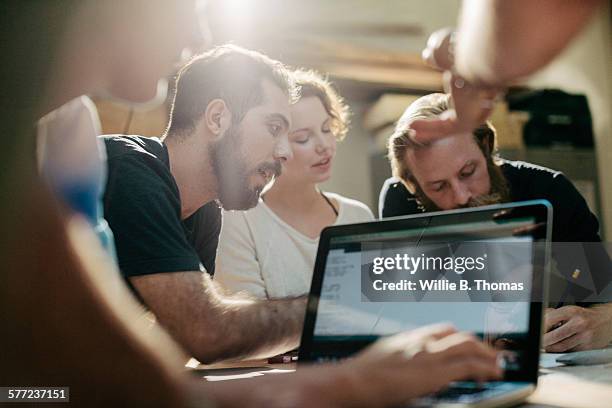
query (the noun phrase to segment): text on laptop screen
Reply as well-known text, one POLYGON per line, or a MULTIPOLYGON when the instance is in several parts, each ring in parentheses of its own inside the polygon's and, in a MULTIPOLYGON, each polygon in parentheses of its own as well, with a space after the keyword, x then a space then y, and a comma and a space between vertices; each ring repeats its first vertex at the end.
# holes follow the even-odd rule
POLYGON ((534 241, 531 235, 515 233, 534 224, 534 218, 520 218, 502 223, 482 220, 454 225, 426 225, 394 231, 339 236, 330 238, 313 334, 313 343, 322 342, 373 341, 377 338, 434 323, 449 322, 459 330, 472 332, 493 343, 502 341, 504 347, 515 342, 516 362, 520 359, 520 346, 529 334, 529 312, 532 292, 534 241))

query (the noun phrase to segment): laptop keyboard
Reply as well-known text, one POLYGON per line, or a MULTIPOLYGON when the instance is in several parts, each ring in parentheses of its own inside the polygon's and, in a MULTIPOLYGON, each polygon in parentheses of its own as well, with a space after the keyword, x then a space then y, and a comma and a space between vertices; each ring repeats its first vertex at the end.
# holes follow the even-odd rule
POLYGON ((463 387, 459 386, 457 387, 453 387, 445 390, 435 395, 435 398, 442 400, 453 399, 461 395, 469 395, 481 393, 489 389, 490 388, 478 386, 474 387, 463 387))
POLYGON ((463 382, 452 384, 450 387, 436 394, 418 400, 415 406, 430 406, 439 403, 475 403, 482 400, 495 397, 518 389, 526 386, 526 383, 495 382, 482 384, 463 382))

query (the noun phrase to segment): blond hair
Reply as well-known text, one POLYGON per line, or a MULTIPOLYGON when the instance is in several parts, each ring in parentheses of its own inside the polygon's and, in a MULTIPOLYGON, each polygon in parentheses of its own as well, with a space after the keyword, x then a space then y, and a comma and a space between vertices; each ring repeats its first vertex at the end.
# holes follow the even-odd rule
MULTIPOLYGON (((406 184, 412 182, 412 174, 405 160, 406 150, 421 148, 424 146, 415 143, 410 137, 408 133, 410 126, 415 120, 428 119, 436 117, 450 109, 450 94, 434 93, 422 97, 413 102, 406 110, 397 123, 393 134, 389 137, 388 144, 388 157, 390 161, 393 175, 401 180, 406 184)), ((485 156, 488 157, 496 158, 496 132, 493 126, 487 122, 474 130, 473 134, 475 141, 485 156)))

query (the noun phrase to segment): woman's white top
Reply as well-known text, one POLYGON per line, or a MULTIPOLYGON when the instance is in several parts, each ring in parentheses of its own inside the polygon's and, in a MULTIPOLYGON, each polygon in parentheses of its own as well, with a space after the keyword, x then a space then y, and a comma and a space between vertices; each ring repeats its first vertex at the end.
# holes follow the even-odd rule
MULTIPOLYGON (((288 224, 279 217, 260 199, 256 207, 247 211, 223 211, 223 223, 216 260, 214 279, 230 293, 245 291, 253 296, 261 298, 277 298, 298 296, 307 294, 310 288, 317 248, 319 239, 306 236, 288 224)), ((373 214, 366 204, 332 193, 324 194, 338 203, 338 215, 334 225, 364 222, 375 220, 373 214)))

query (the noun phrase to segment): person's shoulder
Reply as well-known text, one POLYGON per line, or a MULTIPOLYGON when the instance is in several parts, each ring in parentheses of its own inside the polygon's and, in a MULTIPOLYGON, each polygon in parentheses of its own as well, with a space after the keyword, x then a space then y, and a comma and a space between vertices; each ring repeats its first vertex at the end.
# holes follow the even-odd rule
POLYGON ((383 184, 383 188, 398 188, 398 186, 402 185, 403 187, 403 184, 399 178, 394 176, 393 176, 386 179, 383 184))
POLYGON ((229 210, 221 209, 221 213, 223 221, 223 226, 225 226, 239 223, 243 223, 246 218, 246 211, 229 210))
POLYGON ((278 222, 278 219, 272 214, 270 209, 266 208, 261 199, 256 207, 246 210, 222 210, 222 220, 220 244, 221 247, 233 246, 238 242, 246 243, 250 246, 257 246, 268 242, 272 239, 277 239, 284 234, 288 233, 286 226, 278 222))
POLYGON ((364 208, 368 208, 367 205, 362 202, 355 199, 343 196, 337 193, 331 192, 325 192, 324 194, 330 198, 337 201, 339 204, 354 207, 364 208))
POLYGON ((409 199, 413 198, 413 196, 400 179, 396 177, 389 177, 383 184, 380 195, 382 199, 383 198, 388 197, 405 199, 409 199))
POLYGON ((154 154, 163 149, 163 143, 158 137, 148 137, 137 135, 111 134, 99 136, 111 150, 127 153, 145 153, 154 154))
POLYGON ((418 204, 413 194, 411 193, 400 179, 396 177, 391 177, 384 182, 379 195, 379 214, 381 218, 385 218, 397 216, 409 215, 421 212, 418 204))
POLYGON ((109 174, 111 178, 116 174, 122 177, 129 173, 134 173, 144 175, 149 173, 151 176, 162 177, 166 183, 172 178, 169 166, 167 153, 163 144, 160 139, 151 137, 145 137, 133 135, 105 135, 100 137, 105 143, 108 164, 109 174))
POLYGON ((40 137, 58 137, 65 141, 76 138, 87 138, 100 136, 101 131, 101 127, 98 115, 94 104, 88 96, 81 96, 73 99, 42 117, 37 123, 37 131, 40 137))
POLYGON ((160 159, 164 151, 164 146, 161 140, 155 137, 148 137, 133 135, 110 134, 99 137, 104 141, 106 147, 108 160, 112 160, 118 158, 122 158, 125 156, 136 158, 155 159, 160 159))
POLYGON ((270 216, 261 198, 256 206, 247 210, 228 210, 222 209, 221 211, 223 222, 223 228, 230 227, 238 227, 247 228, 247 225, 254 223, 270 224, 269 223, 270 216))
POLYGON ((556 170, 532 163, 521 161, 514 161, 503 159, 500 160, 500 166, 503 172, 506 176, 510 175, 519 177, 532 178, 532 177, 553 179, 564 174, 560 171, 556 170))
POLYGON ((508 182, 513 195, 513 199, 518 200, 544 198, 555 201, 561 198, 559 195, 565 193, 573 193, 574 187, 570 180, 560 171, 546 167, 522 161, 516 161, 502 160, 500 166, 505 177, 508 182))
POLYGON ((369 206, 362 202, 358 200, 346 197, 336 193, 331 193, 326 192, 325 194, 338 203, 340 211, 345 213, 345 215, 355 221, 367 221, 372 220, 375 218, 369 206))
POLYGON ((119 191, 132 196, 145 194, 178 196, 178 187, 171 173, 164 148, 159 139, 136 136, 116 135, 104 135, 103 139, 107 150, 108 178, 106 189, 106 196, 111 196, 119 191))
POLYGON ((39 125, 46 125, 59 120, 72 120, 74 121, 83 116, 93 117, 97 115, 94 103, 89 97, 83 95, 73 99, 56 109, 48 113, 38 121, 39 125))
POLYGON ((588 210, 588 205, 582 195, 574 185, 571 180, 564 175, 563 172, 525 162, 515 161, 505 161, 501 169, 509 182, 513 200, 518 201, 534 199, 546 199, 553 205, 555 217, 567 220, 577 209, 588 210))

